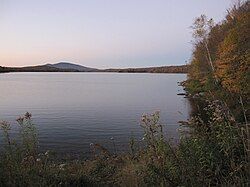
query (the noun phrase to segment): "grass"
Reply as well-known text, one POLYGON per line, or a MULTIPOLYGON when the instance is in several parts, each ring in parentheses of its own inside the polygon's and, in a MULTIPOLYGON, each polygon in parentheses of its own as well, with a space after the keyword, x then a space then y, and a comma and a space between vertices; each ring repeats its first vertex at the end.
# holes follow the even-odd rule
POLYGON ((88 160, 78 160, 64 161, 57 159, 51 152, 39 153, 37 147, 37 132, 35 126, 32 122, 31 114, 27 113, 22 117, 17 120, 20 127, 20 140, 18 143, 10 138, 11 125, 6 122, 1 122, 1 128, 3 133, 5 144, 4 152, 0 155, 0 186, 218 186, 249 186, 249 144, 248 125, 237 123, 228 110, 220 101, 214 101, 207 104, 206 112, 208 117, 206 121, 196 116, 185 124, 190 127, 189 135, 182 137, 178 146, 172 146, 165 138, 163 132, 163 128, 159 121, 160 117, 159 112, 148 115, 143 115, 141 121, 141 126, 144 130, 144 139, 146 146, 143 150, 135 147, 136 141, 132 137, 129 145, 131 150, 130 153, 121 155, 113 154, 100 145, 92 144, 93 154, 93 158, 88 160))

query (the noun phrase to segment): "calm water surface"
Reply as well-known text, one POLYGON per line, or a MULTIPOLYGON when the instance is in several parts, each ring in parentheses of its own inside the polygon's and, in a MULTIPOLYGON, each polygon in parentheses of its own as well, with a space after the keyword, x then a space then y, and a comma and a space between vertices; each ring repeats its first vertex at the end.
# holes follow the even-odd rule
MULTIPOLYGON (((14 128, 13 137, 18 130, 18 126, 14 119, 28 111, 33 114, 33 122, 38 126, 40 151, 53 150, 59 153, 73 153, 77 154, 82 153, 88 155, 90 148, 89 143, 98 143, 112 150, 112 143, 110 139, 113 136, 118 152, 127 151, 129 139, 132 135, 140 142, 144 134, 139 124, 142 113, 151 113, 157 110, 160 110, 162 124, 164 124, 164 130, 167 137, 177 140, 179 126, 178 121, 185 120, 189 117, 189 113, 190 107, 188 101, 182 96, 176 94, 183 92, 182 88, 176 82, 186 80, 186 74, 130 74, 108 73, 9 73, 7 74, 0 74, 0 120, 6 120, 11 122, 14 128)), ((0 140, 0 146, 3 147, 2 134, 0 140)))

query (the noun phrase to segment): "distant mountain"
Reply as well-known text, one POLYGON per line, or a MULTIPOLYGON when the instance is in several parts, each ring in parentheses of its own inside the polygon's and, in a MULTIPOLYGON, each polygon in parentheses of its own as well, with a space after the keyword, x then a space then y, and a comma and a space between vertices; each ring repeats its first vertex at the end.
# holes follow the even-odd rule
POLYGON ((61 63, 51 64, 46 64, 46 66, 60 69, 69 70, 76 70, 82 72, 91 72, 98 71, 98 69, 86 67, 81 65, 69 63, 67 62, 59 62, 61 63))
POLYGON ((53 67, 52 67, 45 65, 37 65, 39 66, 35 66, 19 67, 0 67, 0 73, 9 72, 77 72, 77 70, 67 69, 60 69, 53 67))
POLYGON ((75 64, 64 62, 59 62, 61 63, 54 64, 50 64, 34 66, 18 67, 1 67, 0 65, 0 73, 9 72, 96 72, 100 71, 100 70, 93 68, 91 68, 75 64))

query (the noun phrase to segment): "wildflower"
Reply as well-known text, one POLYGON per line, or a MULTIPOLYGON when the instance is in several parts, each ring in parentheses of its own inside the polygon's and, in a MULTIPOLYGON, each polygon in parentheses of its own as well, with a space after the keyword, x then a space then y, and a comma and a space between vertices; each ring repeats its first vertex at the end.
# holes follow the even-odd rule
POLYGON ((157 116, 160 115, 160 110, 156 110, 158 111, 155 111, 155 115, 157 116))
POLYGON ((44 155, 47 156, 49 156, 49 151, 46 151, 44 155))
POLYGON ((10 124, 7 122, 4 121, 0 123, 0 127, 4 130, 10 130, 10 124))
POLYGON ((64 170, 66 168, 64 168, 66 164, 60 164, 59 167, 60 170, 64 170))
POLYGON ((39 158, 37 158, 36 161, 39 162, 42 160, 39 158))
POLYGON ((30 113, 26 112, 25 117, 26 119, 30 119, 32 116, 30 113))
POLYGON ((141 118, 141 121, 144 122, 146 121, 146 115, 144 113, 141 118))
POLYGON ((23 117, 19 117, 19 118, 15 120, 20 124, 22 124, 24 120, 24 118, 23 117))

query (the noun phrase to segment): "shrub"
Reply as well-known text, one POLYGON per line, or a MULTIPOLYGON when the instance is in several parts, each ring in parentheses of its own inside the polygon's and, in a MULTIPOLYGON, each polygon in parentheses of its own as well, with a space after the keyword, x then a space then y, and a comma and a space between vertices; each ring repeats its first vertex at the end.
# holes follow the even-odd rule
POLYGON ((249 164, 249 143, 248 126, 237 123, 226 107, 219 101, 214 101, 208 103, 205 109, 208 119, 204 120, 197 116, 191 119, 187 124, 190 129, 189 135, 182 136, 179 145, 173 145, 164 138, 163 127, 160 122, 160 116, 159 112, 147 115, 143 115, 141 121, 141 126, 144 130, 144 139, 145 147, 136 151, 134 145, 136 140, 131 140, 131 153, 120 155, 112 154, 102 146, 97 144, 91 145, 95 149, 93 158, 88 160, 80 160, 62 161, 58 159, 52 158, 51 152, 38 153, 37 146, 37 134, 35 126, 32 122, 31 115, 27 113, 24 117, 19 118, 21 140, 18 144, 10 138, 9 132, 12 126, 6 122, 1 122, 1 128, 3 132, 5 140, 5 151, 0 157, 0 186, 95 186, 105 185, 112 186, 210 186, 218 185, 235 186, 249 185, 249 174, 248 170, 249 164), (99 153, 96 149, 100 149, 99 153))

